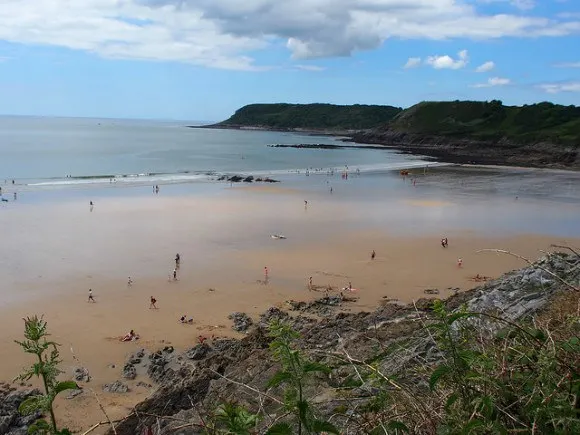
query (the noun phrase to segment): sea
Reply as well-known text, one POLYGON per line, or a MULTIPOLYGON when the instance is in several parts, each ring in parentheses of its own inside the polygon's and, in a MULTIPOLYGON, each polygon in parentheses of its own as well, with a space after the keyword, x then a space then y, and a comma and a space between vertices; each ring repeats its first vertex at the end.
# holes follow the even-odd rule
POLYGON ((41 190, 72 187, 153 185, 210 181, 221 175, 234 174, 277 177, 311 171, 343 170, 347 165, 352 171, 367 172, 390 170, 406 167, 422 167, 430 163, 427 159, 398 153, 388 149, 311 149, 277 148, 268 145, 315 144, 345 145, 342 138, 270 131, 188 128, 199 123, 191 122, 75 118, 0 117, 0 183, 12 184, 12 179, 20 190, 41 190))

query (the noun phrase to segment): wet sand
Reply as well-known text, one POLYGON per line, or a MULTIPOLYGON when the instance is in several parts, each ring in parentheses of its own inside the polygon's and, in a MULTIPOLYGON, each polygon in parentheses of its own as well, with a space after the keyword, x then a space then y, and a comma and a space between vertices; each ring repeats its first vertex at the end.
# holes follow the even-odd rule
MULTIPOLYGON (((255 316, 272 305, 283 307, 286 300, 310 300, 323 295, 308 290, 308 277, 313 276, 313 284, 341 289, 351 281, 359 300, 346 308, 353 310, 371 310, 385 297, 409 302, 425 296, 424 289, 438 288, 443 298, 455 288, 466 289, 479 285, 471 279, 477 274, 492 277, 525 265, 520 259, 478 250, 489 248, 508 249, 535 260, 554 243, 580 247, 580 233, 563 235, 542 223, 546 216, 530 214, 532 210, 542 210, 546 205, 530 198, 518 202, 497 197, 484 204, 474 204, 473 197, 426 194, 419 188, 410 188, 384 202, 372 196, 348 198, 347 185, 339 185, 330 196, 322 180, 318 190, 296 186, 223 186, 215 196, 174 194, 165 196, 133 196, 97 197, 92 213, 87 202, 76 198, 51 204, 25 204, 2 211, 3 251, 11 253, 0 258, 0 271, 3 277, 0 310, 0 379, 11 380, 30 360, 12 341, 22 335, 22 317, 32 314, 43 314, 56 341, 60 342, 67 376, 75 365, 70 348, 93 377, 92 386, 112 418, 120 417, 150 392, 146 389, 129 380, 133 393, 119 396, 101 393, 101 385, 121 378, 121 370, 127 355, 142 347, 154 349, 170 344, 181 350, 196 345, 198 335, 233 335, 227 315, 240 310, 255 316), (176 251, 183 256, 178 281, 169 280, 176 251), (117 338, 134 328, 142 337, 138 342, 122 343, 117 338), (194 317, 194 325, 182 325, 177 320, 183 314, 194 317), (512 222, 535 219, 539 226, 529 223, 514 229, 512 222), (263 284, 263 266, 269 267, 269 284, 263 284), (87 303, 88 289, 92 288, 97 303, 87 303), (149 309, 149 296, 157 298, 157 310, 149 309), (450 238, 447 250, 438 243, 443 236, 450 238), (270 234, 285 234, 286 240, 271 239, 270 234), (374 248, 378 257, 372 262, 369 254, 374 248), (127 288, 127 276, 134 280, 133 287, 127 288), (456 267, 457 258, 463 258, 463 268, 456 267)), ((74 431, 81 431, 104 419, 93 397, 88 393, 73 400, 59 399, 57 416, 74 431)), ((578 205, 567 203, 562 214, 578 212, 578 205)))

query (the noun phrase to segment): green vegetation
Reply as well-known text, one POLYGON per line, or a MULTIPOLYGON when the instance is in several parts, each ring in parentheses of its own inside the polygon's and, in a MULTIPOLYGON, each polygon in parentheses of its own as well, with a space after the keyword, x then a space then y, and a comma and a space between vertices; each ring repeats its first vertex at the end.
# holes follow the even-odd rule
POLYGON ((556 105, 548 102, 521 106, 504 106, 501 101, 493 100, 488 102, 472 101, 432 102, 422 102, 405 110, 390 106, 378 106, 362 105, 342 106, 327 104, 255 104, 242 107, 230 118, 216 125, 223 127, 257 127, 277 129, 352 130, 385 129, 409 133, 465 138, 488 141, 495 141, 505 138, 517 143, 533 143, 545 141, 556 144, 575 145, 580 144, 580 107, 556 105))
POLYGON ((327 104, 251 104, 238 109, 232 117, 216 126, 248 126, 278 129, 318 129, 355 130, 375 128, 387 122, 403 109, 390 106, 366 105, 357 105, 347 106, 327 104))
POLYGON ((28 381, 34 376, 42 378, 45 393, 30 397, 19 405, 20 414, 28 415, 38 411, 49 412, 50 422, 40 418, 34 425, 29 427, 29 433, 36 434, 66 435, 71 433, 66 429, 58 430, 53 407, 53 403, 57 395, 64 391, 78 388, 77 384, 71 381, 60 382, 56 379, 62 372, 58 367, 61 362, 59 358, 58 343, 48 340, 47 323, 41 318, 35 316, 24 319, 25 324, 24 341, 16 341, 25 352, 36 356, 37 361, 16 379, 23 381, 28 381))
POLYGON ((580 107, 556 105, 546 102, 532 105, 516 106, 504 106, 501 101, 494 100, 489 102, 465 101, 443 102, 422 102, 402 112, 393 119, 386 127, 397 131, 420 134, 446 136, 487 140, 497 140, 505 138, 522 143, 531 143, 543 141, 560 144, 580 144, 580 107))
MULTIPOLYGON (((580 433, 580 316, 576 308, 578 294, 569 294, 560 302, 561 307, 531 321, 511 322, 493 314, 468 312, 465 307, 449 312, 442 301, 435 300, 430 314, 421 315, 423 343, 431 343, 435 360, 429 362, 421 358, 396 376, 384 370, 401 355, 411 351, 412 343, 408 342, 401 348, 384 351, 365 361, 358 360, 345 352, 343 357, 336 354, 327 355, 328 361, 338 361, 332 367, 310 361, 294 342, 300 336, 286 325, 277 322, 271 326, 271 336, 275 338, 270 347, 275 358, 283 368, 270 381, 269 387, 284 385, 283 411, 277 411, 274 415, 284 419, 266 429, 266 434, 338 433, 395 434, 413 433, 446 434, 565 434, 580 433), (308 374, 317 372, 326 375, 351 369, 351 376, 335 388, 341 403, 332 410, 335 421, 343 423, 340 430, 327 421, 317 420, 313 403, 305 398, 305 382, 314 380, 308 374), (373 392, 364 403, 360 396, 363 391, 373 392)), ((226 414, 220 407, 219 415, 229 423, 227 431, 208 431, 207 434, 242 434, 261 433, 256 425, 261 420, 274 420, 262 408, 256 416, 240 406, 230 406, 226 414)))

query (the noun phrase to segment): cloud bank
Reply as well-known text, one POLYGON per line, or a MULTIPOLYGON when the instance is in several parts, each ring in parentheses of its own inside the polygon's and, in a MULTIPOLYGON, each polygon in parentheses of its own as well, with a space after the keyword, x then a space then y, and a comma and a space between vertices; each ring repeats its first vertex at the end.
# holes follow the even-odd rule
MULTIPOLYGON (((0 10, 0 40, 24 44, 49 45, 90 52, 108 58, 137 59, 184 62, 218 68, 249 70, 256 69, 254 53, 270 46, 285 45, 293 59, 306 59, 347 56, 357 51, 375 49, 391 38, 442 40, 455 38, 492 39, 506 37, 556 37, 580 32, 580 19, 574 17, 543 18, 512 7, 509 13, 492 15, 481 11, 479 4, 460 0, 295 0, 288 2, 276 0, 2 0, 0 10)), ((433 65, 451 65, 449 59, 433 59, 433 65)))

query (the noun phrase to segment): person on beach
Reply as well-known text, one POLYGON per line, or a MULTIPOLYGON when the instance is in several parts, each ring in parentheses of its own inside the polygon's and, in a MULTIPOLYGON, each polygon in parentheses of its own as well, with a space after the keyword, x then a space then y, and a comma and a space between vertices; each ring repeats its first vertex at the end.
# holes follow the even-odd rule
POLYGON ((133 281, 129 275, 127 285, 128 287, 132 287, 133 281))
POLYGON ((462 267, 463 262, 462 258, 458 258, 457 263, 457 267, 460 268, 462 267))
POLYGON ((93 296, 92 289, 89 289, 88 296, 88 301, 86 302, 91 302, 95 303, 96 302, 93 296))
POLYGON ((333 187, 330 187, 330 194, 334 193, 333 192, 333 187))
POLYGON ((267 284, 269 279, 269 271, 267 266, 265 266, 264 269, 264 283, 267 284))
POLYGON ((313 278, 311 275, 309 278, 309 290, 312 291, 313 289, 313 278))
POLYGON ((371 254, 371 260, 374 260, 376 256, 376 253, 374 249, 371 254))
POLYGON ((348 289, 351 293, 352 291, 352 284, 350 281, 348 285, 348 289))
POLYGON ((441 239, 441 244, 443 248, 447 248, 448 246, 448 240, 446 237, 441 239))
POLYGON ((180 255, 178 252, 175 257, 175 260, 176 268, 179 268, 180 264, 180 255))
POLYGON ((306 199, 304 202, 305 210, 308 206, 308 202, 306 199))
POLYGON ((14 192, 13 195, 14 201, 18 200, 17 199, 17 192, 14 192))
POLYGON ((173 271, 173 280, 176 281, 177 279, 177 271, 176 267, 173 271))
POLYGON ((191 317, 187 318, 187 317, 185 314, 179 319, 180 323, 184 323, 192 324, 193 322, 193 318, 191 317))
POLYGON ((150 304, 149 309, 158 309, 158 307, 156 305, 157 300, 152 296, 150 298, 150 304))
POLYGON ((135 330, 130 330, 129 334, 128 332, 124 337, 122 337, 121 341, 125 342, 132 341, 139 339, 139 336, 133 331, 135 330))

